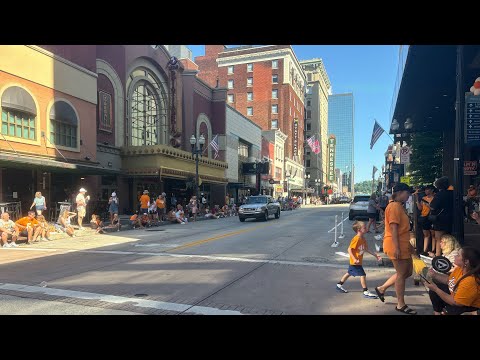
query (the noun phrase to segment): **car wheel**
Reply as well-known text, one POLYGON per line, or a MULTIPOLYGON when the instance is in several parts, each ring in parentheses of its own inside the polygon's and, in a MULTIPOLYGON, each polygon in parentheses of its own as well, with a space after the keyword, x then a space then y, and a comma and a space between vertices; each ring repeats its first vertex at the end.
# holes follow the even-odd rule
POLYGON ((239 217, 240 222, 245 222, 245 218, 241 217, 239 217))
POLYGON ((280 218, 280 211, 279 209, 275 215, 275 218, 278 219, 280 218))
POLYGON ((267 209, 264 214, 264 219, 262 220, 267 221, 268 221, 268 217, 269 215, 267 209))
POLYGON ((349 220, 353 220, 354 218, 353 214, 350 212, 349 215, 349 220))

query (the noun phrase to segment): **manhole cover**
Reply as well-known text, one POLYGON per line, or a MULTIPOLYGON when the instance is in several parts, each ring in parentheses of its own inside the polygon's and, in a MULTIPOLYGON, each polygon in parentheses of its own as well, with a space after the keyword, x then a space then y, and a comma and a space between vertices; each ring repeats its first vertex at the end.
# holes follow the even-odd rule
POLYGON ((148 295, 149 294, 145 294, 139 293, 141 294, 136 294, 133 296, 138 297, 147 297, 148 295))
POLYGON ((147 229, 144 231, 165 231, 165 229, 147 229))

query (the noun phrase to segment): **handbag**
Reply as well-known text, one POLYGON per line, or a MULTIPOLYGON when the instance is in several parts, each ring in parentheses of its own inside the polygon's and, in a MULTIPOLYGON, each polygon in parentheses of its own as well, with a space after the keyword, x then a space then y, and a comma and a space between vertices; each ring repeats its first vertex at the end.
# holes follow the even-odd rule
POLYGON ((433 223, 437 222, 438 220, 439 215, 445 210, 443 208, 439 213, 434 215, 435 214, 429 214, 428 216, 428 220, 433 223))

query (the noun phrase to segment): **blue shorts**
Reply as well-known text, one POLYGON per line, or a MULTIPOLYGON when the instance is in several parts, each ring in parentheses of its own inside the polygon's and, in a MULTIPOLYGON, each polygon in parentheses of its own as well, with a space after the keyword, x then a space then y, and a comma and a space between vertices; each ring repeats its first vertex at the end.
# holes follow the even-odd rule
POLYGON ((348 274, 355 277, 358 276, 366 276, 366 274, 364 270, 362 265, 349 265, 348 272, 348 274))

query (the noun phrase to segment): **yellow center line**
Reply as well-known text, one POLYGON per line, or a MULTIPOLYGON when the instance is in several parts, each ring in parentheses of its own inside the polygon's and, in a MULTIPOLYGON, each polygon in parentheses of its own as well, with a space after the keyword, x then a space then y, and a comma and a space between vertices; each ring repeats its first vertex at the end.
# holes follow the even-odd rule
POLYGON ((228 233, 221 235, 209 238, 196 241, 190 243, 166 250, 166 251, 163 252, 170 252, 192 247, 210 242, 224 238, 252 231, 261 228, 274 225, 277 223, 271 223, 267 224, 261 225, 251 228, 237 231, 228 233))

